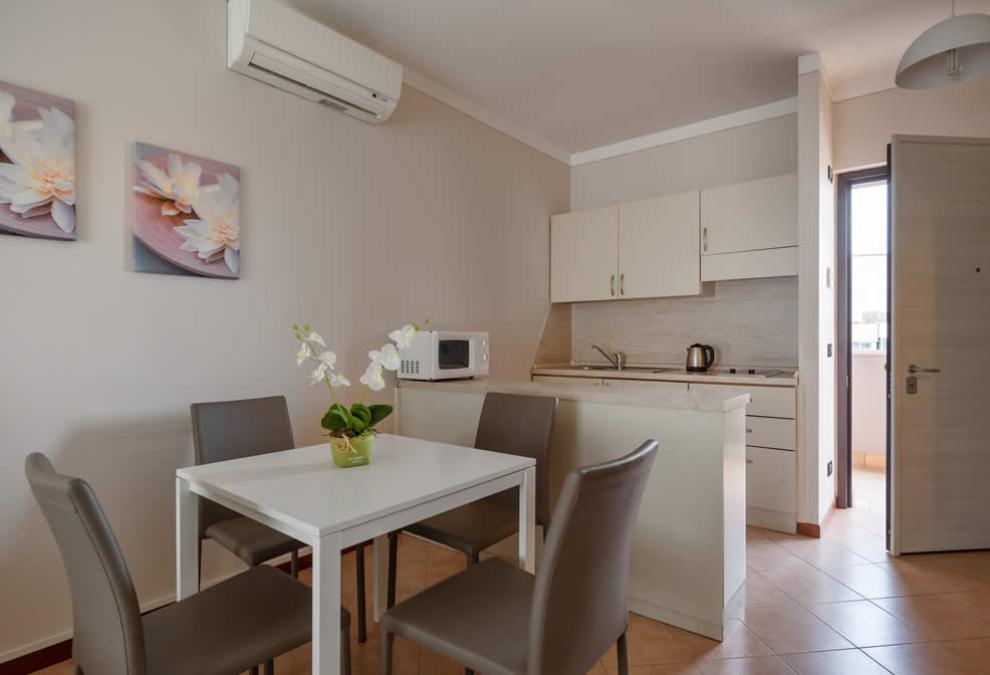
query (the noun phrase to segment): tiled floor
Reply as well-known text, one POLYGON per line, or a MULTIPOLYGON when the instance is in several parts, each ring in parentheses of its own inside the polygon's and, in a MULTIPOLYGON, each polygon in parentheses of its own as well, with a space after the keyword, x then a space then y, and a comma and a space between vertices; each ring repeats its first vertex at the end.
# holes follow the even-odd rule
MULTIPOLYGON (((990 673, 990 552, 940 554, 890 559, 884 552, 883 474, 865 471, 854 476, 855 508, 835 513, 821 539, 810 539, 751 528, 748 535, 747 605, 731 623, 727 637, 721 644, 633 614, 630 624, 630 653, 633 675, 781 673, 860 675, 883 673, 947 675, 957 673, 990 673)), ((461 556, 405 536, 401 541, 398 592, 400 599, 463 568, 461 556)), ((463 670, 453 663, 402 640, 396 640, 396 675, 460 674, 463 670)), ((354 646, 354 675, 377 674, 378 636, 372 622, 368 644, 354 646)), ((277 660, 279 675, 308 673, 309 648, 302 648, 277 660)), ((353 560, 345 560, 345 603, 354 612, 353 560)), ((591 671, 599 675, 610 675, 616 671, 614 649, 591 671)), ((67 663, 42 671, 48 675, 70 675, 72 666, 67 663)))

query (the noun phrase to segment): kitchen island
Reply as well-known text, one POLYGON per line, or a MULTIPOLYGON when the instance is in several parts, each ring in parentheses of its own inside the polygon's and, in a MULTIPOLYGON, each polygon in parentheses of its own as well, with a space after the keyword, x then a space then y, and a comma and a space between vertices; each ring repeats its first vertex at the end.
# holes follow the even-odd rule
POLYGON ((551 505, 555 501, 566 475, 574 468, 619 458, 650 437, 658 440, 659 448, 633 533, 628 604, 629 610, 721 641, 732 606, 741 601, 745 577, 746 459, 746 394, 698 391, 670 391, 654 386, 619 391, 571 383, 479 380, 435 383, 403 380, 396 391, 399 434, 461 445, 472 445, 486 392, 499 392, 559 398, 560 402, 552 435, 549 476, 551 505))

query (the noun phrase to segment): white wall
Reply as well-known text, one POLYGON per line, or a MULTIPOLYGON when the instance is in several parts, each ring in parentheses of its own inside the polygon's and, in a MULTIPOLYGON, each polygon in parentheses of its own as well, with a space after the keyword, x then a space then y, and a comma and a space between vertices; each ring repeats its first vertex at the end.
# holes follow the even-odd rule
POLYGON ((799 360, 800 379, 802 460, 799 464, 799 522, 819 524, 829 509, 835 494, 835 335, 835 300, 830 278, 835 268, 835 189, 826 176, 832 160, 832 103, 819 60, 810 61, 816 65, 799 76, 798 110, 799 218, 799 360), (833 475, 827 476, 828 462, 833 461, 833 475), (830 344, 834 350, 832 355, 827 354, 830 344))
POLYGON ((91 480, 120 539, 142 602, 169 597, 174 586, 173 470, 192 461, 188 406, 196 401, 285 393, 288 397, 298 444, 318 442, 325 392, 309 388, 293 360, 292 321, 312 321, 339 352, 343 366, 356 382, 370 349, 381 344, 390 326, 429 317, 436 326, 491 330, 495 377, 521 376, 528 372, 548 302, 548 215, 568 210, 569 168, 407 87, 393 120, 381 127, 366 125, 225 70, 225 3, 195 1, 38 0, 4 4, 0 24, 0 79, 73 99, 78 105, 79 242, 61 243, 0 235, 0 544, 0 661, 63 636, 70 624, 70 605, 61 560, 22 476, 24 455, 36 449, 48 453, 59 469, 91 480), (242 280, 231 282, 125 272, 128 152, 135 139, 237 164, 242 169, 242 280))
POLYGON ((790 114, 784 116, 721 131, 604 160, 576 166, 571 170, 571 200, 573 209, 592 208, 606 204, 734 183, 793 172, 797 166, 797 115, 790 114))
POLYGON ((852 356, 851 388, 852 394, 851 416, 852 434, 852 452, 865 454, 886 456, 886 352, 855 352, 852 356))
POLYGON ((964 83, 931 90, 917 91, 893 89, 834 103, 835 167, 838 172, 886 163, 886 145, 894 134, 931 135, 973 137, 990 137, 990 78, 983 77, 964 83))

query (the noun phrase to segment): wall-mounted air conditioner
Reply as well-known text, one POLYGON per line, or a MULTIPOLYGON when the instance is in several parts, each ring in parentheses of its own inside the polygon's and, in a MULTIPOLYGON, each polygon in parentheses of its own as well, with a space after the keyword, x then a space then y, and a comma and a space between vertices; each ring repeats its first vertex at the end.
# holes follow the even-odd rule
POLYGON ((367 122, 382 123, 389 118, 397 106, 402 86, 402 67, 391 60, 274 0, 228 0, 228 68, 367 122))

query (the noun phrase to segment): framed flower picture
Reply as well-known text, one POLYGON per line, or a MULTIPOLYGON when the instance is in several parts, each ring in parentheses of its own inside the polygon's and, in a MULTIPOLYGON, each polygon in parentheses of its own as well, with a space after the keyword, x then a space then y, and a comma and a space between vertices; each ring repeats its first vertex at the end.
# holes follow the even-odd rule
POLYGON ((141 272, 188 275, 230 279, 238 278, 240 269, 239 204, 239 169, 231 165, 143 143, 133 145, 131 230, 132 234, 131 261, 134 271, 141 272))
POLYGON ((76 239, 75 116, 75 107, 72 101, 5 83, 0 81, 0 233, 4 233, 60 240, 76 239))

